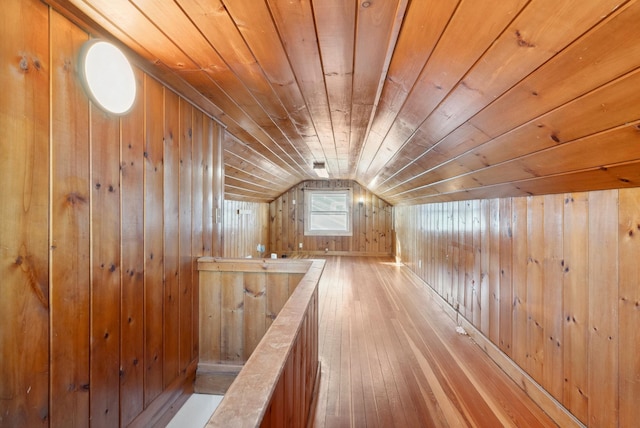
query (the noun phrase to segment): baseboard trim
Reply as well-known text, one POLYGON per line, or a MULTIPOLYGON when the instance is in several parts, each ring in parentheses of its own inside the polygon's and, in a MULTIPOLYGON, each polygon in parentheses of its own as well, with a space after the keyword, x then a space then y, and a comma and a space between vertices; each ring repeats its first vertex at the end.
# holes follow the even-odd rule
MULTIPOLYGON (((584 424, 571 413, 557 400, 520 367, 464 317, 458 314, 454 307, 452 306, 430 286, 422 280, 427 291, 441 308, 453 321, 458 323, 481 349, 552 419, 561 427, 574 427, 585 428, 584 424)), ((416 276, 415 271, 411 273, 416 276)))

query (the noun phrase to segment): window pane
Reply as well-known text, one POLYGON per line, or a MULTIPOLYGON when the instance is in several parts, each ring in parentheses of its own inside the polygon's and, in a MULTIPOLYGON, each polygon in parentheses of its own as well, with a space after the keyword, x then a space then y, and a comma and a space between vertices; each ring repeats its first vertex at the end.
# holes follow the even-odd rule
POLYGON ((311 213, 310 218, 311 226, 310 230, 315 231, 348 231, 348 218, 347 213, 311 213))
POLYGON ((310 189, 305 192, 305 211, 304 234, 314 236, 351 236, 351 201, 352 197, 350 189, 330 190, 320 190, 310 189))
POLYGON ((315 193, 311 195, 311 211, 347 211, 347 195, 343 193, 335 193, 331 194, 325 193, 315 193))

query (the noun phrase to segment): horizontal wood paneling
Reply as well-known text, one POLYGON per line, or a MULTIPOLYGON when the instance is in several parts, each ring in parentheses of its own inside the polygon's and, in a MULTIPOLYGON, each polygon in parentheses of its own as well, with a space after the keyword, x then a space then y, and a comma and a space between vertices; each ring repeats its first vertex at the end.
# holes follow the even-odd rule
POLYGON ((41 2, 10 0, 3 8, 5 22, 32 22, 28 35, 18 26, 2 33, 0 78, 12 88, 0 100, 2 188, 1 270, 3 274, 0 337, 0 426, 149 426, 194 378, 198 344, 197 327, 192 320, 197 311, 197 277, 193 275, 196 257, 212 254, 214 241, 213 212, 214 188, 220 201, 222 166, 213 155, 222 151, 222 133, 214 120, 149 75, 134 69, 139 91, 133 111, 124 118, 106 114, 90 101, 81 86, 76 69, 78 50, 89 34, 41 2))
POLYGON ((347 180, 318 180, 316 181, 305 181, 290 189, 275 200, 269 204, 269 245, 270 251, 279 255, 300 253, 305 254, 332 252, 356 254, 391 254, 393 245, 392 216, 391 206, 382 200, 355 181, 347 180), (351 188, 353 197, 352 208, 352 236, 304 236, 304 188, 315 188, 332 189, 351 188), (302 242, 302 250, 298 247, 302 242))
POLYGON ((470 323, 477 328, 581 421, 590 426, 625 426, 640 416, 635 400, 636 381, 639 374, 637 360, 638 336, 628 329, 637 328, 633 304, 637 310, 637 261, 632 255, 640 248, 635 239, 637 226, 634 214, 640 189, 623 189, 583 193, 484 200, 477 203, 451 202, 396 208, 396 222, 398 257, 424 280, 470 323), (489 305, 475 305, 461 289, 449 293, 447 279, 450 271, 459 278, 462 274, 489 277, 474 291, 481 296, 489 293, 489 305), (471 255, 487 251, 488 266, 479 268, 464 261, 471 255), (445 228, 432 227, 443 211, 447 216, 445 228), (471 228, 479 227, 479 233, 470 242, 465 232, 471 228), (470 224, 459 221, 468 215, 480 221, 470 224), (429 257, 434 250, 437 257, 429 257))

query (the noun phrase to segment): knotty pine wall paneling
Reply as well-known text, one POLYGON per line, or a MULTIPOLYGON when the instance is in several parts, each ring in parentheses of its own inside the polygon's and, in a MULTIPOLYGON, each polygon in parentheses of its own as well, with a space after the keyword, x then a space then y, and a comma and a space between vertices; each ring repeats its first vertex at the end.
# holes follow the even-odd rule
POLYGON ((106 114, 90 102, 78 79, 76 67, 79 48, 90 37, 86 32, 37 0, 9 0, 3 4, 3 22, 17 24, 2 26, 0 80, 6 89, 0 99, 0 151, 1 197, 0 248, 3 297, 0 301, 0 426, 147 426, 153 423, 166 405, 176 398, 193 378, 198 350, 198 291, 195 259, 213 253, 215 240, 213 189, 223 189, 216 181, 214 154, 220 151, 223 130, 209 117, 149 75, 134 69, 139 91, 134 109, 123 118, 106 114))
POLYGON ((49 311, 52 301, 49 291, 49 198, 50 180, 49 89, 51 64, 49 56, 49 42, 47 33, 32 30, 48 27, 48 8, 40 3, 14 1, 3 3, 3 17, 0 41, 0 81, 3 85, 0 107, 0 279, 2 294, 0 302, 0 426, 38 426, 47 424, 49 417, 48 403, 49 391, 49 311))
MULTIPOLYGON (((620 189, 619 194, 619 247, 618 291, 619 297, 618 306, 619 336, 618 349, 627 351, 618 353, 619 375, 619 393, 621 397, 640 397, 640 353, 630 351, 638 348, 640 341, 640 288, 640 265, 638 261, 640 257, 640 193, 635 189, 620 189)), ((625 399, 620 401, 619 418, 619 426, 632 426, 637 423, 638 417, 637 401, 625 399)))
MULTIPOLYGON (((191 257, 196 258, 205 255, 204 246, 205 227, 204 206, 204 199, 200 200, 199 195, 205 195, 204 190, 204 146, 208 144, 208 139, 204 138, 203 128, 203 124, 206 120, 204 115, 200 112, 194 109, 193 111, 192 124, 192 200, 191 217, 192 227, 192 248, 191 257)), ((199 316, 197 311, 193 311, 192 318, 193 334, 191 360, 197 358, 199 350, 198 348, 199 326, 199 316)), ((199 295, 197 267, 197 261, 192 259, 192 292, 193 308, 199 308, 199 295)))
POLYGON ((161 84, 149 77, 145 77, 144 93, 145 113, 145 171, 144 223, 145 227, 144 237, 145 259, 145 297, 144 301, 145 327, 144 381, 145 391, 145 406, 149 405, 163 390, 163 310, 163 268, 164 258, 163 247, 164 243, 163 224, 163 124, 164 89, 161 84), (159 126, 151 125, 159 119, 159 126))
POLYGON ((50 350, 50 426, 81 426, 89 420, 91 294, 89 285, 91 280, 91 221, 90 202, 91 194, 89 128, 89 102, 78 81, 74 66, 79 48, 89 38, 86 34, 56 13, 50 14, 51 95, 51 158, 50 243, 51 247, 50 274, 50 350))
MULTIPOLYGON (((192 210, 194 198, 192 194, 193 172, 197 169, 193 167, 193 154, 194 146, 199 145, 200 140, 196 140, 198 144, 193 144, 193 117, 197 114, 188 102, 181 98, 179 100, 180 126, 179 133, 180 137, 179 148, 179 191, 178 195, 179 217, 179 240, 178 244, 179 264, 178 272, 179 296, 179 345, 178 368, 181 376, 186 375, 189 364, 193 359, 193 312, 194 282, 197 281, 196 268, 196 262, 192 256, 192 224, 192 210)), ((197 202, 200 198, 195 198, 197 202)))
POLYGON ((120 147, 119 122, 117 118, 106 114, 92 105, 89 111, 90 115, 91 185, 91 278, 90 395, 90 417, 92 426, 103 427, 111 427, 119 425, 119 377, 113 375, 120 370, 120 345, 121 281, 120 270, 121 262, 120 170, 120 147))
POLYGON ((588 426, 632 426, 640 417, 637 401, 640 391, 637 380, 640 375, 640 337, 638 333, 640 290, 638 255, 640 251, 640 189, 628 189, 458 202, 396 207, 397 256, 419 275, 455 309, 579 419, 588 426), (430 258, 434 242, 445 255, 430 258), (445 227, 434 227, 441 218, 441 212, 446 212, 445 227), (468 262, 470 257, 480 257, 480 264, 468 262), (471 287, 463 282, 465 274, 471 279, 471 287), (418 268, 423 263, 432 264, 425 269, 418 268))
MULTIPOLYGON (((121 313, 120 384, 120 422, 125 427, 144 409, 144 304, 144 267, 145 263, 144 240, 144 154, 145 150, 144 137, 144 109, 136 106, 129 114, 121 118, 121 229, 122 263, 120 268, 121 274, 121 313)), ((145 76, 135 69, 138 88, 143 88, 145 76)))
POLYGON ((179 266, 180 262, 179 251, 180 247, 179 204, 180 180, 180 106, 179 97, 171 91, 165 90, 163 150, 164 156, 163 168, 164 172, 163 179, 164 195, 163 199, 164 221, 164 310, 163 317, 165 321, 164 340, 163 389, 167 387, 171 381, 177 377, 179 372, 179 328, 180 324, 179 309, 179 266))
POLYGON ((639 342, 626 349, 618 348, 618 304, 619 292, 618 271, 619 267, 618 250, 618 221, 619 211, 617 190, 607 192, 594 192, 589 197, 589 224, 588 228, 589 238, 588 290, 589 298, 588 327, 589 327, 588 349, 589 361, 588 376, 589 412, 588 423, 594 426, 616 426, 618 422, 618 411, 619 401, 632 399, 637 402, 637 397, 629 396, 624 397, 619 395, 618 384, 619 365, 618 361, 619 353, 632 352, 636 355, 640 346, 639 342))
POLYGON ((224 234, 223 230, 224 226, 224 154, 222 142, 223 142, 225 129, 216 122, 208 121, 211 126, 211 141, 218 143, 212 145, 212 159, 210 175, 210 181, 212 184, 212 228, 211 234, 212 238, 212 255, 218 257, 223 256, 224 250, 224 234))
POLYGON ((223 232, 222 232, 224 243, 223 255, 228 258, 263 257, 270 257, 269 240, 269 204, 243 201, 225 200, 223 205, 224 209, 223 218, 223 232), (261 254, 257 249, 258 244, 265 245, 265 251, 261 254))
POLYGON ((347 180, 313 180, 303 182, 290 189, 275 200, 269 204, 269 245, 270 251, 278 254, 313 253, 324 253, 326 248, 331 253, 338 254, 342 253, 363 254, 392 254, 394 243, 392 225, 392 213, 391 206, 379 198, 355 181, 347 180), (351 188, 353 197, 352 214, 352 236, 304 236, 304 190, 308 189, 338 189, 351 188), (299 249, 299 243, 303 243, 303 248, 299 249))
POLYGON ((563 348, 564 376, 566 385, 563 390, 563 404, 568 408, 581 420, 587 420, 589 399, 586 393, 588 386, 588 344, 589 328, 588 324, 589 294, 585 288, 588 283, 589 247, 589 236, 586 232, 589 227, 589 193, 573 193, 564 197, 563 251, 563 300, 572 303, 564 308, 563 332, 564 344, 563 348))

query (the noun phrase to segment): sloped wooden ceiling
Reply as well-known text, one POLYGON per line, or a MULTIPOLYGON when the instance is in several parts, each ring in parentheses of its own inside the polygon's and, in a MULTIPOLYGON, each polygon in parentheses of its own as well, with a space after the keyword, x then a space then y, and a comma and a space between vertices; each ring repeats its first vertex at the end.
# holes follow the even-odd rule
POLYGON ((392 204, 413 204, 436 201, 640 186, 640 2, 631 0, 64 0, 49 0, 53 6, 101 27, 167 76, 185 82, 204 96, 195 102, 225 125, 229 134, 225 144, 226 191, 229 198, 270 201, 302 180, 318 178, 311 163, 325 161, 330 178, 355 179, 392 204))

